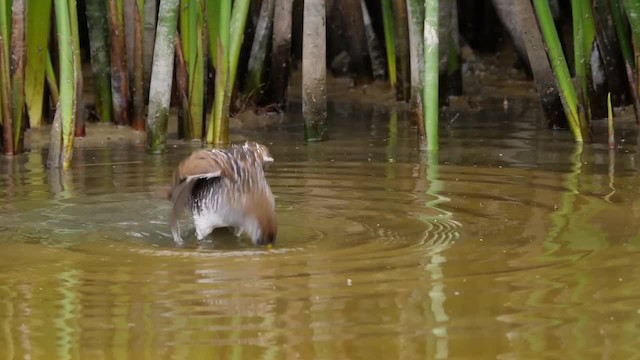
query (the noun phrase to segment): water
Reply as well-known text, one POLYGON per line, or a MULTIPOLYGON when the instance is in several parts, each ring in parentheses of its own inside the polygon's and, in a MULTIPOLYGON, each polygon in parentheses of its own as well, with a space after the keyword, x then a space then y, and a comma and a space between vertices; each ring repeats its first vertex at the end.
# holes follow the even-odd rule
MULTIPOLYGON (((429 359, 486 358, 515 359, 550 358, 635 358, 640 340, 640 246, 636 132, 627 129, 618 133, 619 147, 610 153, 599 135, 599 143, 576 149, 568 132, 547 131, 534 104, 526 100, 512 103, 505 114, 499 101, 493 109, 443 117, 441 150, 437 156, 418 152, 414 128, 408 127, 405 113, 345 105, 330 110, 330 142, 305 145, 297 116, 278 128, 246 135, 268 144, 276 160, 267 172, 276 200, 280 225, 277 243, 272 251, 254 246, 223 229, 215 233, 212 241, 174 246, 166 222, 169 204, 159 196, 176 163, 193 149, 182 145, 161 156, 146 155, 140 148, 78 149, 73 171, 62 173, 42 170, 46 155, 38 150, 12 161, 0 161, 0 359, 208 358, 429 359)), ((183 235, 193 237, 192 224, 183 220, 183 235)))

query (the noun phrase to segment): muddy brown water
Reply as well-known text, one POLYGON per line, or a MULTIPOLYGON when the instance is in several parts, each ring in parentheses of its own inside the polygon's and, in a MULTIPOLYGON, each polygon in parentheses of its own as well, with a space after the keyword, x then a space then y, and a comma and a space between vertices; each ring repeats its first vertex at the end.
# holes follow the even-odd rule
MULTIPOLYGON (((568 132, 547 131, 534 104, 524 101, 503 109, 443 116, 438 156, 417 152, 415 130, 407 125, 406 114, 346 105, 330 108, 330 142, 304 145, 299 115, 278 127, 245 135, 269 145, 276 160, 266 173, 276 198, 280 226, 277 243, 272 251, 256 247, 223 229, 201 245, 191 241, 181 248, 173 245, 166 220, 170 204, 157 197, 179 159, 194 149, 186 145, 174 147, 164 156, 147 155, 140 147, 77 149, 73 171, 62 173, 44 170, 45 152, 35 150, 12 162, 2 158, 0 169, 0 359, 220 358, 300 359, 502 359, 567 358, 630 359, 638 356, 640 337, 640 255, 637 144, 633 125, 618 133, 619 147, 612 153, 600 142, 580 149, 573 145, 568 132)), ((185 219, 182 230, 193 240, 193 226, 185 219)))

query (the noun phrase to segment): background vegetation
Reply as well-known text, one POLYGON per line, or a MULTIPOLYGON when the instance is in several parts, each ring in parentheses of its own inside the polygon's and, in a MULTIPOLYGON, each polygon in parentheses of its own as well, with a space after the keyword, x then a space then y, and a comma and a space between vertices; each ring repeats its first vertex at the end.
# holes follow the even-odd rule
POLYGON ((292 72, 302 70, 302 99, 306 141, 321 141, 329 138, 326 124, 327 70, 335 76, 350 76, 356 86, 384 80, 395 93, 398 101, 409 103, 418 136, 427 150, 438 149, 438 110, 453 95, 463 94, 460 47, 465 44, 479 52, 494 52, 498 33, 508 34, 516 49, 520 65, 535 82, 549 127, 568 128, 577 142, 591 141, 592 119, 607 117, 607 98, 614 107, 633 106, 637 121, 640 117, 639 73, 640 1, 629 0, 287 0, 7 0, 0 7, 0 108, 2 152, 9 155, 24 152, 24 131, 50 125, 49 166, 71 167, 74 137, 84 136, 86 120, 111 123, 147 132, 147 149, 152 152, 166 151, 167 122, 171 106, 179 107, 179 137, 215 145, 228 143, 229 118, 244 108, 259 111, 287 111, 287 91, 292 72))

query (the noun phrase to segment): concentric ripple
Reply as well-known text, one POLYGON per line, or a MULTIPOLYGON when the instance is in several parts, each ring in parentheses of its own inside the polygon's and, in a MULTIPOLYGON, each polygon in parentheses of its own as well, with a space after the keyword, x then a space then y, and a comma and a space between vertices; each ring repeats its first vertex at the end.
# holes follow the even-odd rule
POLYGON ((535 113, 521 112, 513 122, 490 121, 498 115, 472 115, 443 123, 440 153, 419 152, 414 129, 399 117, 374 109, 340 112, 332 108, 331 139, 325 143, 305 144, 299 139, 302 120, 294 118, 280 128, 250 135, 253 139, 267 143, 276 160, 266 171, 276 200, 279 225, 277 244, 270 250, 256 246, 222 228, 204 242, 195 241, 192 221, 182 218, 183 246, 174 245, 167 222, 169 203, 160 196, 176 163, 193 149, 182 145, 159 157, 145 154, 143 148, 79 150, 72 171, 43 170, 45 155, 33 152, 11 163, 3 157, 0 168, 0 358, 34 358, 46 353, 61 359, 119 356, 159 358, 475 358, 479 353, 491 358, 545 358, 569 349, 578 357, 587 357, 604 349, 624 359, 637 348, 640 277, 635 270, 640 247, 636 223, 640 217, 634 145, 629 141, 613 153, 599 144, 577 149, 567 136, 536 131, 535 113))

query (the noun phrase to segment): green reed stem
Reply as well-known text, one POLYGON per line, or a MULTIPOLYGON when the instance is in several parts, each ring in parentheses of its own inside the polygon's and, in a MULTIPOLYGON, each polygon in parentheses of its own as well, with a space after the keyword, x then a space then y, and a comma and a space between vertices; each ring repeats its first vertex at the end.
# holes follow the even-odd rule
POLYGON ((564 110, 575 141, 579 142, 583 142, 583 135, 581 123, 578 113, 578 101, 566 61, 555 26, 549 5, 547 0, 533 0, 534 5, 544 40, 555 77, 559 87, 564 110))
POLYGON ((50 30, 51 6, 51 1, 33 0, 27 0, 26 7, 27 7, 26 32, 28 34, 27 47, 25 79, 25 99, 29 119, 29 123, 32 128, 36 128, 40 126, 42 122, 43 99, 44 93, 46 61, 47 50, 50 30))
POLYGON ((427 150, 438 150, 438 117, 439 111, 438 107, 439 87, 439 39, 438 35, 439 17, 439 0, 425 0, 425 7, 424 30, 424 63, 423 110, 426 134, 427 136, 427 150))
MULTIPOLYGON (((206 142, 210 144, 219 143, 228 131, 224 129, 225 125, 222 117, 225 92, 227 80, 229 64, 229 50, 231 7, 230 1, 221 1, 218 14, 218 38, 209 40, 217 43, 217 50, 215 85, 215 94, 213 108, 207 130, 206 142)), ((228 124, 226 126, 228 130, 228 124)))
POLYGON ((58 36, 60 79, 60 100, 58 104, 60 111, 62 134, 62 141, 60 149, 50 149, 50 152, 59 153, 60 157, 54 161, 53 167, 58 167, 62 164, 63 168, 67 168, 71 166, 70 159, 64 155, 68 151, 72 150, 73 143, 74 127, 73 119, 74 111, 74 91, 75 87, 74 74, 73 41, 69 16, 69 8, 67 0, 54 0, 56 23, 58 36))
POLYGON ((396 54, 395 47, 395 27, 392 4, 392 0, 382 0, 382 5, 383 23, 388 69, 389 81, 391 88, 395 89, 397 82, 396 54))
MULTIPOLYGON (((57 83, 56 77, 51 58, 51 54, 47 50, 46 57, 45 76, 49 90, 51 95, 51 99, 54 104, 58 104, 60 94, 59 89, 57 83)), ((109 90, 109 98, 110 96, 110 88, 109 90)))
POLYGON ((10 15, 8 5, 4 3, 0 5, 0 108, 2 111, 0 118, 2 120, 3 132, 3 153, 12 155, 14 146, 13 141, 12 108, 11 82, 10 61, 10 15))

